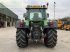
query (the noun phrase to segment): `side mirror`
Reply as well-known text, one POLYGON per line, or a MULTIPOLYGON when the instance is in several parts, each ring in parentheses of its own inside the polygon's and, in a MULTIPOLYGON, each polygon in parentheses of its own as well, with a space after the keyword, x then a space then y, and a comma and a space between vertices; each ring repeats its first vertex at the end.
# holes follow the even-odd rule
POLYGON ((47 17, 49 18, 49 13, 47 13, 47 17))
POLYGON ((26 12, 25 14, 24 12, 23 17, 27 17, 26 12))
POLYGON ((24 12, 23 17, 25 17, 26 20, 27 18, 27 14, 25 13, 24 12))

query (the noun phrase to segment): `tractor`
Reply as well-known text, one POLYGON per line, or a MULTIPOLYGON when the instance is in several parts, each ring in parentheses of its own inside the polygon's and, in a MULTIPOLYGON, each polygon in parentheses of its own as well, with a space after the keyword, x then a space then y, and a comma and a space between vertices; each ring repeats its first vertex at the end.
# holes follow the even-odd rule
POLYGON ((24 13, 23 17, 26 19, 21 21, 22 20, 18 20, 16 23, 17 32, 16 30, 16 42, 18 47, 23 48, 27 47, 28 45, 28 43, 29 39, 30 39, 35 42, 38 42, 43 39, 44 43, 45 46, 49 48, 52 48, 56 46, 57 42, 57 25, 56 21, 49 21, 47 18, 49 17, 49 13, 48 13, 45 11, 49 8, 47 6, 43 5, 42 6, 38 5, 28 5, 26 8, 26 13, 24 13))

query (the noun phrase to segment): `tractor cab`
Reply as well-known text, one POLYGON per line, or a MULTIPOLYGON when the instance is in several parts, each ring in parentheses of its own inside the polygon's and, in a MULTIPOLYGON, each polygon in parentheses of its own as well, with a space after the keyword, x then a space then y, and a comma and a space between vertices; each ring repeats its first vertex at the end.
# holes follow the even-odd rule
POLYGON ((48 16, 49 18, 49 16, 48 12, 46 15, 46 11, 47 7, 45 5, 41 6, 36 5, 34 6, 30 6, 28 5, 26 9, 27 11, 24 15, 25 19, 27 20, 28 19, 32 21, 40 21, 47 18, 48 16))

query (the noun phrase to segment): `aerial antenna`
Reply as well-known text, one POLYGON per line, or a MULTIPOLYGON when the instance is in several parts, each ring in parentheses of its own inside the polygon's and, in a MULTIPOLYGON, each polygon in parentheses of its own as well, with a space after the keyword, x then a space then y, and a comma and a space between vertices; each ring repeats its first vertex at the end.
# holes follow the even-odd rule
POLYGON ((46 6, 47 5, 48 8, 49 3, 47 2, 46 6))
POLYGON ((56 2, 54 2, 54 21, 55 19, 55 6, 56 2))

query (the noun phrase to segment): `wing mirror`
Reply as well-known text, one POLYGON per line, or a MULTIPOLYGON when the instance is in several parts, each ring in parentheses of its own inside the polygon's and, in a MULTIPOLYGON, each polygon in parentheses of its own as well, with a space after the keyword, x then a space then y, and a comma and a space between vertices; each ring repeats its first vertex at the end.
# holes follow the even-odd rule
POLYGON ((49 13, 47 13, 47 17, 49 18, 49 13))
POLYGON ((23 16, 26 20, 27 18, 27 13, 24 13, 23 16))
POLYGON ((24 13, 23 17, 27 17, 26 13, 24 13))

